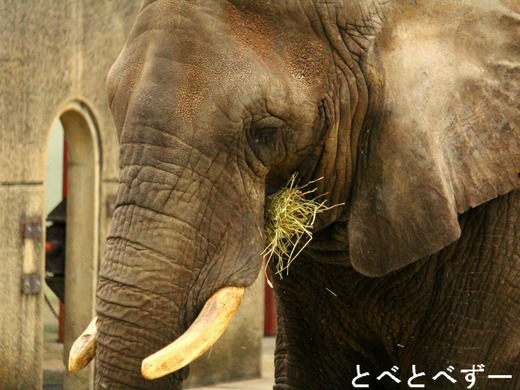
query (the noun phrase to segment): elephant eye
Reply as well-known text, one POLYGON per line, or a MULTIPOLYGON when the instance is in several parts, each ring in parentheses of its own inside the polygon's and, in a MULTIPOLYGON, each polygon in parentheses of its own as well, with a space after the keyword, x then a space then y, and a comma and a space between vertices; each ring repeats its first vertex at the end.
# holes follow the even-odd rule
POLYGON ((285 153, 285 149, 283 141, 283 136, 286 124, 281 120, 277 118, 265 118, 252 123, 248 136, 250 145, 257 157, 261 160, 263 164, 270 165, 281 159, 285 153))
POLYGON ((254 138, 254 143, 259 145, 262 146, 267 146, 271 145, 276 142, 276 139, 278 135, 280 129, 269 127, 270 128, 265 128, 259 129, 254 131, 253 140, 254 138))

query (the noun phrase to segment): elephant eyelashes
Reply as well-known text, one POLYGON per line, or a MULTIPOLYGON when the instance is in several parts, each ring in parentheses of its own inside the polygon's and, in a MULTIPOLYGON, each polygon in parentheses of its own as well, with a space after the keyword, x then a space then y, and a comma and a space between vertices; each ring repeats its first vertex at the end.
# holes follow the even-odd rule
POLYGON ((251 146, 257 157, 264 165, 271 165, 283 159, 285 152, 282 140, 283 129, 268 127, 259 129, 253 130, 251 136, 251 146))
POLYGON ((276 141, 278 135, 279 129, 273 128, 265 128, 257 131, 255 131, 254 138, 254 143, 259 145, 263 147, 268 147, 273 144, 277 142, 276 141))
POLYGON ((285 154, 285 149, 283 141, 284 127, 285 123, 275 118, 266 118, 252 124, 249 133, 249 142, 258 159, 265 165, 270 165, 282 160, 285 154))

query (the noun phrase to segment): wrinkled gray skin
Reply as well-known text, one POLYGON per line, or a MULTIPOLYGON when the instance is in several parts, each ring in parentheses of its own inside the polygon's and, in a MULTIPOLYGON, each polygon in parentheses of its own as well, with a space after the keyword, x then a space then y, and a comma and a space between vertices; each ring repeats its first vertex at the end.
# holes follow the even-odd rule
POLYGON ((96 388, 180 389, 186 370, 149 382, 139 374, 142 359, 182 335, 210 296, 222 286, 251 286, 261 267, 264 197, 277 189, 296 171, 303 182, 319 178, 317 194, 324 194, 329 204, 346 203, 320 216, 315 227, 316 238, 283 280, 275 280, 279 319, 275 389, 348 389, 359 363, 373 389, 398 388, 389 378, 376 382, 376 376, 395 365, 406 389, 413 365, 428 374, 420 379, 430 389, 457 389, 469 386, 460 370, 484 363, 486 372, 478 376, 478 389, 520 389, 520 175, 520 72, 520 3, 516 0, 405 1, 215 0, 207 1, 145 0, 127 44, 108 76, 109 99, 121 145, 121 185, 99 282, 97 310, 99 317, 96 388), (453 365, 456 384, 431 377, 453 365), (487 374, 514 374, 513 380, 487 379, 487 374))

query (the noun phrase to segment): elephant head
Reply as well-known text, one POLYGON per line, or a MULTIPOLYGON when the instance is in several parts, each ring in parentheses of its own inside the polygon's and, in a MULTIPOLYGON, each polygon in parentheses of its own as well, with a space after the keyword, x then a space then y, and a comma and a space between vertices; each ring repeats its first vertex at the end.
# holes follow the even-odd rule
POLYGON ((322 1, 218 0, 211 1, 145 0, 125 47, 108 76, 109 101, 119 136, 121 176, 117 205, 108 239, 98 287, 97 388, 180 388, 185 377, 184 369, 152 383, 141 376, 141 361, 182 335, 214 294, 226 287, 243 288, 253 284, 262 264, 264 197, 279 188, 295 171, 303 182, 321 178, 315 185, 328 204, 346 203, 321 215, 315 223, 316 238, 307 252, 317 260, 351 265, 366 276, 381 276, 437 251, 459 238, 460 230, 457 219, 460 213, 520 186, 520 153, 518 83, 518 17, 510 1, 426 1, 420 6, 410 1, 322 1))

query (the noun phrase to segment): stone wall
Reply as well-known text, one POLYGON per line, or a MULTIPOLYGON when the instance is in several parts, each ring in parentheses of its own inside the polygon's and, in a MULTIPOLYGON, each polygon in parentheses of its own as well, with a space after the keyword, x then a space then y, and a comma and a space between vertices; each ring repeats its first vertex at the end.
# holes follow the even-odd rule
MULTIPOLYGON (((23 234, 26 221, 38 222, 44 227, 45 211, 45 165, 48 141, 53 124, 71 107, 77 107, 78 114, 87 113, 98 149, 96 203, 96 247, 101 260, 110 216, 109 205, 117 190, 118 168, 118 147, 112 118, 108 109, 105 88, 106 74, 123 46, 140 5, 138 0, 113 1, 109 0, 61 0, 29 1, 5 0, 0 3, 0 262, 0 389, 42 389, 43 310, 43 293, 22 294, 22 275, 33 275, 42 283, 44 274, 44 236, 23 234)), ((258 283, 251 291, 242 310, 222 340, 211 353, 193 366, 191 383, 206 383, 259 375, 261 324, 263 305, 262 284, 258 283)), ((85 374, 80 380, 66 379, 66 388, 92 388, 91 375, 85 374)))

